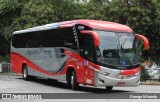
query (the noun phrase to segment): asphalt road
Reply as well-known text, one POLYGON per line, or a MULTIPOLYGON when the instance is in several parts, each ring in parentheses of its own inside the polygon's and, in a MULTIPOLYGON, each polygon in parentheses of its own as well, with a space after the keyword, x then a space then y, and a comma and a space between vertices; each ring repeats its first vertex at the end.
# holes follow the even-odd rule
POLYGON ((65 82, 61 82, 61 81, 54 82, 49 80, 43 79, 38 79, 30 81, 24 81, 22 78, 22 76, 11 76, 11 81, 2 79, 0 79, 0 93, 80 93, 103 94, 107 94, 114 98, 116 95, 120 95, 124 93, 130 94, 135 93, 160 93, 160 86, 153 85, 155 86, 149 85, 141 85, 137 87, 114 87, 112 91, 107 93, 104 87, 95 87, 85 86, 81 85, 78 91, 74 91, 68 88, 65 82))
MULTIPOLYGON (((81 85, 78 91, 74 91, 68 88, 66 84, 66 82, 57 81, 57 82, 52 81, 44 79, 38 79, 40 78, 30 81, 24 81, 22 78, 22 76, 11 76, 11 81, 2 79, 0 79, 0 93, 4 93, 8 92, 13 93, 11 92, 20 93, 53 93, 106 93, 105 88, 103 87, 97 87, 83 86, 81 85)), ((144 93, 160 93, 160 86, 152 85, 140 85, 137 87, 114 87, 112 92, 111 93, 144 93)))

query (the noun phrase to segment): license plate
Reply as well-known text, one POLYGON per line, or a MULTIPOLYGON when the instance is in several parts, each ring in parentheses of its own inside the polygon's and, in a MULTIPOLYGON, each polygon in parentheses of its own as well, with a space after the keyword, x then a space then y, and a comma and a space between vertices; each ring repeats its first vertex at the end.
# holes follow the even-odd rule
POLYGON ((125 86, 125 82, 119 82, 118 81, 117 86, 125 86))

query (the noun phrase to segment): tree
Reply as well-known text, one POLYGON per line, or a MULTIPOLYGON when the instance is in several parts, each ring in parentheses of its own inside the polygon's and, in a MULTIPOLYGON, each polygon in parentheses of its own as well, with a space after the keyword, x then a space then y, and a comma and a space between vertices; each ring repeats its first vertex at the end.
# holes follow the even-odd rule
POLYGON ((9 54, 10 38, 12 32, 16 30, 25 29, 31 27, 62 21, 78 19, 93 19, 111 21, 121 23, 130 26, 134 31, 134 33, 138 33, 142 34, 148 38, 150 42, 150 50, 148 51, 143 51, 142 49, 142 54, 143 58, 151 57, 151 60, 155 60, 160 62, 160 41, 159 43, 160 37, 160 3, 156 0, 0 0, 0 37, 0 41, 4 44, 2 45, 1 43, 0 50, 0 55, 4 55, 9 54))
POLYGON ((0 50, 0 56, 4 56, 8 54, 9 54, 10 42, 10 37, 12 32, 12 28, 11 25, 13 21, 14 18, 18 17, 18 16, 20 13, 21 4, 18 2, 21 0, 0 0, 0 23, 1 21, 0 26, 0 43, 1 41, 0 50))
POLYGON ((21 3, 18 2, 21 0, 0 0, 0 23, 1 21, 0 26, 0 35, 1 33, 4 37, 5 36, 6 39, 10 39, 9 38, 12 32, 11 27, 11 25, 12 23, 15 17, 16 19, 19 15, 21 11, 21 3))
POLYGON ((160 11, 160 3, 157 2, 157 0, 119 0, 113 0, 108 3, 106 3, 105 8, 105 14, 106 18, 103 20, 107 20, 116 22, 124 24, 129 26, 133 29, 135 33, 139 33, 145 36, 149 39, 150 45, 150 50, 148 51, 142 51, 143 54, 142 54, 146 59, 146 56, 150 57, 152 61, 153 60, 160 61, 160 42, 158 42, 160 39, 160 27, 159 29, 160 23, 160 15, 159 17, 160 11))
POLYGON ((141 65, 140 68, 141 66, 141 80, 144 81, 145 81, 145 80, 150 78, 150 76, 148 72, 145 67, 141 65))

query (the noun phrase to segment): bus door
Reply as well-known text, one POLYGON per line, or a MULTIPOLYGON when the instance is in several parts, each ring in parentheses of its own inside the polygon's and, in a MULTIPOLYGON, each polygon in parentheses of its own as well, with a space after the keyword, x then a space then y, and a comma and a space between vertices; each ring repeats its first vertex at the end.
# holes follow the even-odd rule
POLYGON ((94 57, 95 55, 94 42, 92 36, 86 35, 85 39, 84 48, 84 59, 85 57, 84 64, 84 77, 85 83, 90 84, 92 85, 94 80, 94 74, 93 67, 93 63, 95 59, 94 57))

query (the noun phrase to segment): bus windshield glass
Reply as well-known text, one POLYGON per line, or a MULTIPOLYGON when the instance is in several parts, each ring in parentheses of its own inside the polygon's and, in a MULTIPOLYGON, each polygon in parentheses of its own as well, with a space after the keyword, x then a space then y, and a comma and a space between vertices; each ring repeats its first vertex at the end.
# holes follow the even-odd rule
POLYGON ((116 66, 117 68, 122 66, 127 67, 132 67, 138 64, 139 64, 139 53, 135 37, 134 36, 132 33, 111 32, 107 31, 102 31, 96 30, 96 31, 98 34, 100 39, 100 43, 99 47, 96 47, 96 50, 97 62, 102 65, 105 66, 105 65, 116 66))

